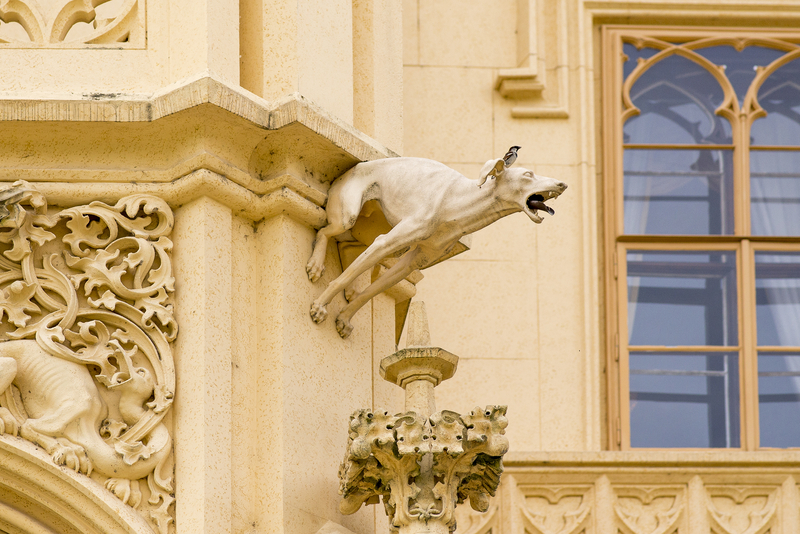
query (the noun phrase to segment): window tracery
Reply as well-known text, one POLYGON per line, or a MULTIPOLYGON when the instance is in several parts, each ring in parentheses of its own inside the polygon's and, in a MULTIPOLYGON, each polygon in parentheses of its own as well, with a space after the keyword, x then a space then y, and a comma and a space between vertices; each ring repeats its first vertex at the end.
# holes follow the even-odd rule
POLYGON ((609 354, 613 357, 612 398, 612 447, 705 447, 746 448, 800 446, 800 402, 800 238, 800 76, 800 36, 778 32, 605 27, 604 117, 608 263, 609 354))

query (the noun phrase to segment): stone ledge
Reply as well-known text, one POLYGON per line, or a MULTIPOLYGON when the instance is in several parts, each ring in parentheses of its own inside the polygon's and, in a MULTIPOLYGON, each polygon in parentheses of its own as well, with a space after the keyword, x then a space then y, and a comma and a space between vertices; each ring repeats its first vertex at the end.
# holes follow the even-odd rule
POLYGON ((296 122, 323 136, 361 161, 397 155, 348 124, 330 114, 297 92, 274 102, 267 101, 240 87, 231 85, 208 72, 166 87, 150 95, 117 93, 105 94, 72 94, 40 93, 40 98, 31 98, 37 93, 0 93, 0 121, 54 122, 151 122, 205 104, 210 104, 227 111, 263 129, 276 130, 296 122))
POLYGON ((650 467, 710 467, 714 468, 727 467, 760 467, 783 466, 800 470, 800 450, 737 451, 721 450, 701 451, 697 450, 685 451, 658 451, 536 452, 509 452, 504 459, 504 464, 511 468, 573 468, 590 469, 629 468, 639 470, 650 467))
MULTIPOLYGON (((287 208, 290 213, 306 213, 299 218, 317 227, 325 222, 316 211, 326 202, 329 183, 358 162, 397 155, 296 93, 272 103, 206 74, 165 88, 151 95, 124 94, 40 95, 0 93, 0 119, 7 141, 0 167, 0 183, 24 179, 36 185, 47 184, 48 193, 60 198, 58 206, 83 202, 87 196, 79 191, 92 190, 105 199, 143 189, 156 195, 164 194, 172 204, 180 200, 170 191, 177 188, 196 198, 199 194, 186 187, 195 180, 186 178, 196 172, 207 170, 224 177, 222 188, 205 182, 204 193, 228 205, 227 197, 245 194, 229 188, 234 185, 258 197, 275 198, 276 192, 288 191, 309 205, 302 209, 287 208), (68 190, 79 195, 80 200, 58 192, 68 190), (143 183, 161 187, 142 188, 143 183)), ((262 200, 251 208, 244 199, 230 205, 249 219, 285 209, 267 208, 262 200)))

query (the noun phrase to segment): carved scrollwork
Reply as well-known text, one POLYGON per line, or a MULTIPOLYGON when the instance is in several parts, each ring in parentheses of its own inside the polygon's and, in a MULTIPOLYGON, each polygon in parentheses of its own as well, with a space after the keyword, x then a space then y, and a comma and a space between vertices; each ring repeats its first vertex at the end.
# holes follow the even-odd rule
POLYGON ((339 471, 342 500, 340 508, 343 513, 354 513, 364 502, 374 502, 381 495, 393 530, 416 521, 439 520, 453 530, 455 526, 454 507, 468 499, 473 509, 484 512, 490 507, 488 497, 495 495, 503 469, 502 457, 508 449, 508 442, 503 434, 507 424, 505 406, 489 406, 484 410, 478 408, 464 416, 448 411, 438 412, 425 420, 413 411, 392 416, 386 412, 374 413, 367 410, 356 411, 351 417, 347 452, 339 471), (428 458, 432 459, 432 487, 417 480, 421 472, 421 464, 428 458))
POLYGON ((106 487, 125 502, 137 508, 143 497, 138 480, 146 479, 150 516, 160 531, 166 533, 172 517, 171 436, 163 421, 171 406, 176 384, 170 344, 178 333, 171 302, 174 288, 170 255, 173 215, 164 201, 148 195, 133 195, 122 199, 113 206, 98 202, 57 211, 49 210, 44 196, 24 181, 0 192, 0 333, 6 341, 0 343, 0 430, 15 434, 46 449, 56 463, 89 475, 94 472, 106 477, 106 487))
POLYGON ((131 42, 133 34, 139 33, 140 17, 140 0, 0 0, 0 23, 18 23, 24 32, 13 33, 0 30, 0 43, 8 43, 13 45, 46 47, 52 46, 96 44, 123 43, 131 42))
POLYGON ((773 525, 778 507, 778 492, 776 487, 751 486, 747 487, 731 486, 707 486, 708 498, 707 503, 712 531, 718 534, 763 534, 770 531, 773 525))

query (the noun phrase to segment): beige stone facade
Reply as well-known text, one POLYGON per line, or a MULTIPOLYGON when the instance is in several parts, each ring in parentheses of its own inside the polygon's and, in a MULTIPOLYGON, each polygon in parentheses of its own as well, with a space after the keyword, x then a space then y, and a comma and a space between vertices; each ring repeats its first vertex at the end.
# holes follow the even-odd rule
MULTIPOLYGON (((476 406, 507 405, 509 451, 500 488, 485 515, 457 509, 459 532, 474 534, 788 534, 800 532, 800 451, 759 448, 752 406, 743 408, 743 446, 685 450, 631 447, 621 403, 616 301, 610 151, 617 150, 607 106, 619 99, 607 71, 614 58, 604 40, 608 28, 661 27, 731 31, 742 39, 764 32, 781 33, 791 47, 800 42, 798 0, 352 0, 118 0, 102 1, 0 0, 0 196, 11 215, 0 225, 0 279, 3 341, 68 347, 60 353, 88 379, 87 394, 111 411, 95 420, 95 431, 134 467, 158 458, 158 466, 126 478, 86 466, 102 464, 73 428, 82 424, 75 411, 59 412, 63 429, 13 432, 59 403, 24 394, 18 369, 0 397, 0 531, 14 533, 388 533, 383 505, 365 506, 351 516, 339 513, 338 471, 348 438, 348 418, 357 408, 401 412, 404 392, 380 377, 380 360, 396 351, 410 297, 427 303, 431 342, 460 357, 457 374, 437 388, 437 407, 466 414, 476 406), (358 162, 402 155, 434 159, 476 180, 486 159, 501 158, 511 145, 521 145, 517 164, 570 185, 540 226, 518 213, 473 234, 469 248, 369 301, 353 318, 354 332, 342 340, 332 320, 314 324, 308 306, 361 250, 329 244, 322 281, 310 283, 305 269, 333 180, 358 162), (133 414, 120 407, 135 368, 154 376, 133 414), (92 351, 101 335, 92 321, 128 331, 102 341, 118 352, 92 351), (170 437, 165 447, 155 435, 162 426, 170 437), (101 225, 120 225, 119 235, 101 225)), ((370 240, 383 226, 365 216, 359 226, 370 240)), ((347 304, 340 294, 328 305, 332 318, 347 304)), ((786 237, 780 250, 797 251, 800 238, 786 237)), ((371 276, 363 275, 355 284, 362 290, 371 276)))

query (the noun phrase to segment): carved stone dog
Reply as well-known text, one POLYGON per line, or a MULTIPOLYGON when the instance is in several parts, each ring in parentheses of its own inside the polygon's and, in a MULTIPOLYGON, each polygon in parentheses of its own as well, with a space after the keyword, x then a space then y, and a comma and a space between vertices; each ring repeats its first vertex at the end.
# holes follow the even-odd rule
POLYGON ((353 227, 365 203, 371 200, 377 200, 392 230, 379 236, 340 276, 333 280, 311 306, 310 315, 316 323, 323 322, 327 315, 326 306, 338 292, 346 288, 363 272, 389 256, 402 254, 398 262, 362 292, 354 296, 336 319, 337 330, 342 337, 347 337, 353 329, 349 319, 369 300, 408 276, 412 271, 426 267, 447 253, 461 237, 476 231, 510 214, 523 211, 537 224, 543 221, 538 211, 555 212, 543 202, 558 196, 568 187, 563 182, 535 175, 531 170, 507 166, 502 158, 488 161, 484 166, 477 183, 439 162, 418 158, 387 158, 358 164, 335 181, 329 191, 327 209, 328 225, 318 231, 313 251, 306 268, 310 281, 316 282, 323 272, 325 255, 329 238, 342 234, 353 227))

